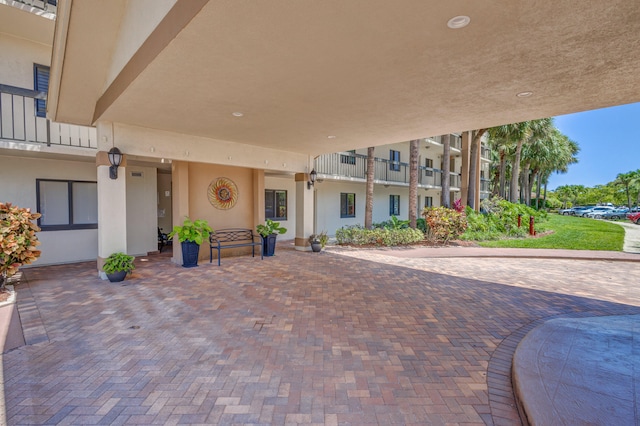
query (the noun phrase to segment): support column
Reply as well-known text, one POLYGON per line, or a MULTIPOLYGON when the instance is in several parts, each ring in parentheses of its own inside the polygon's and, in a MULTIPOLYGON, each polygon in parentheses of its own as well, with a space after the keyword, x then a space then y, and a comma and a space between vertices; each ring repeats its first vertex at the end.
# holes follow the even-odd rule
MULTIPOLYGON (((172 210, 173 226, 181 226, 186 216, 189 216, 189 163, 182 161, 172 161, 172 210)), ((182 254, 181 245, 177 238, 173 242, 172 246, 173 252, 172 262, 182 265, 182 254)))
POLYGON ((469 185, 470 154, 471 138, 471 132, 467 131, 462 133, 462 159, 461 182, 461 198, 462 202, 466 205, 467 201, 469 185))
POLYGON ((253 225, 254 230, 258 224, 263 224, 265 221, 265 185, 264 170, 258 169, 253 169, 253 182, 254 194, 253 199, 255 200, 253 206, 254 210, 253 215, 254 221, 253 225))
MULTIPOLYGON (((98 152, 96 156, 98 208, 98 257, 97 261, 99 276, 103 279, 107 279, 102 267, 106 258, 113 253, 118 252, 127 253, 126 168, 126 155, 124 155, 121 163, 117 170, 117 179, 111 179, 109 172, 110 164, 107 152, 103 150, 98 152)), ((102 148, 109 145, 114 146, 112 127, 108 125, 98 125, 97 130, 98 139, 104 142, 102 148)))
POLYGON ((296 189, 296 225, 295 250, 307 251, 311 250, 310 246, 308 242, 308 238, 314 231, 314 196, 315 188, 308 189, 309 174, 305 173, 298 173, 295 175, 296 189))

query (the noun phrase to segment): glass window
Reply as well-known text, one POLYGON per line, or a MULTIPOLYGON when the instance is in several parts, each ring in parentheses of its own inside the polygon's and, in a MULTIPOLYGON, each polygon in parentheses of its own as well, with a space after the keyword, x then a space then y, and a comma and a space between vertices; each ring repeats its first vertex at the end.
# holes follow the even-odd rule
POLYGON ((278 220, 287 220, 287 190, 265 190, 265 219, 278 220))
POLYGON ((433 205, 433 197, 429 196, 425 196, 425 201, 424 206, 427 207, 432 207, 433 205))
POLYGON ((37 224, 44 230, 91 229, 97 228, 98 217, 97 196, 97 182, 92 182, 36 179, 37 211, 42 214, 37 224))
MULTIPOLYGON (((49 67, 41 65, 34 64, 34 90, 44 92, 46 93, 48 91, 49 79, 49 67)), ((46 101, 43 99, 36 99, 36 115, 39 117, 46 117, 46 101)))
MULTIPOLYGON (((433 160, 428 158, 426 158, 425 161, 425 167, 431 169, 433 168, 433 160)), ((425 176, 433 176, 433 170, 425 170, 425 176)))
POLYGON ((340 202, 341 206, 340 217, 343 218, 356 217, 355 206, 355 193, 340 193, 341 200, 340 202))
POLYGON ((390 155, 389 170, 398 171, 400 171, 400 151, 390 150, 390 155))
POLYGON ((400 196, 398 195, 390 195, 390 201, 389 214, 392 215, 398 216, 400 213, 400 208, 399 210, 400 202, 400 196))

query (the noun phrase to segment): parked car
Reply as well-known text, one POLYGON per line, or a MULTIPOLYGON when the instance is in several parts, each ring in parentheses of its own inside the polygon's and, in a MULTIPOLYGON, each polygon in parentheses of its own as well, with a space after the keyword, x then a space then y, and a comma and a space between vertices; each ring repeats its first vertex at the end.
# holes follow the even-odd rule
POLYGON ((597 206, 582 212, 582 216, 585 217, 589 217, 599 219, 601 219, 603 213, 608 212, 615 210, 615 208, 614 207, 606 206, 597 206))
POLYGON ((617 209, 606 212, 605 212, 601 214, 601 218, 604 219, 609 219, 616 220, 621 219, 625 217, 627 212, 628 212, 628 209, 617 209))
POLYGON ((571 209, 572 211, 572 213, 571 214, 575 216, 582 216, 582 213, 587 210, 588 210, 594 207, 595 206, 583 206, 581 207, 575 207, 571 209))
POLYGON ((640 212, 636 212, 634 213, 629 213, 627 214, 627 218, 634 223, 640 225, 640 212))
POLYGON ((559 214, 567 216, 568 215, 573 215, 574 209, 575 208, 569 208, 565 209, 562 209, 558 210, 558 212, 559 214))

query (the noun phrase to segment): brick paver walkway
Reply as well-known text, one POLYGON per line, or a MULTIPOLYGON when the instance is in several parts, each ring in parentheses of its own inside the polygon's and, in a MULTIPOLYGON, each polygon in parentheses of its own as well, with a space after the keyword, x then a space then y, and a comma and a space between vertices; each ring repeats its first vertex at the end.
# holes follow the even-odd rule
POLYGON ((136 272, 121 285, 97 280, 94 263, 27 269, 19 289, 21 315, 28 319, 27 339, 35 343, 2 355, 7 424, 19 424, 513 424, 519 424, 509 384, 510 358, 518 341, 532 327, 549 317, 640 313, 639 262, 536 259, 410 259, 388 256, 375 251, 349 251, 350 256, 329 251, 316 254, 296 251, 286 244, 277 247, 277 256, 262 261, 247 256, 229 259, 219 267, 207 263, 190 270, 171 264, 166 256, 153 256, 138 262, 136 272))

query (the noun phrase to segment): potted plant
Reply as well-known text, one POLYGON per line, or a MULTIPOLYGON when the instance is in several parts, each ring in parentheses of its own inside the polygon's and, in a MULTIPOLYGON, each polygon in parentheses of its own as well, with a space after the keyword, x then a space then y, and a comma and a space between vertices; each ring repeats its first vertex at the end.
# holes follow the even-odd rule
POLYGON ((39 243, 36 233, 40 228, 32 222, 42 216, 38 213, 31 213, 30 209, 14 206, 10 203, 4 203, 0 202, 0 291, 4 291, 8 279, 17 273, 20 266, 30 264, 40 256, 41 252, 35 248, 39 243))
POLYGON ((116 252, 107 257, 102 268, 110 282, 119 282, 123 281, 128 273, 135 269, 134 263, 134 256, 128 255, 122 252, 116 252))
POLYGON ((310 235, 308 240, 311 246, 313 252, 320 252, 324 247, 328 241, 328 237, 325 231, 324 231, 319 234, 312 234, 310 235))
POLYGON ((208 224, 206 220, 200 219, 193 221, 188 217, 186 217, 182 226, 175 226, 170 234, 169 232, 169 237, 177 236, 182 248, 183 267, 194 267, 198 266, 198 261, 199 249, 204 240, 208 238, 213 229, 208 224))
POLYGON ((270 219, 267 219, 264 225, 263 224, 257 225, 256 229, 259 234, 263 237, 263 256, 274 256, 277 234, 282 234, 287 232, 287 229, 283 227, 277 222, 270 219))

